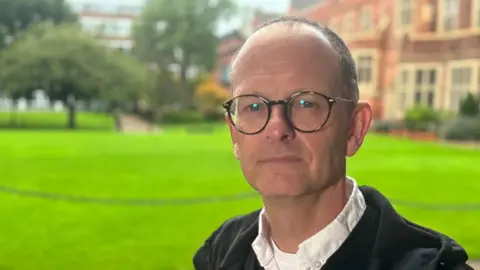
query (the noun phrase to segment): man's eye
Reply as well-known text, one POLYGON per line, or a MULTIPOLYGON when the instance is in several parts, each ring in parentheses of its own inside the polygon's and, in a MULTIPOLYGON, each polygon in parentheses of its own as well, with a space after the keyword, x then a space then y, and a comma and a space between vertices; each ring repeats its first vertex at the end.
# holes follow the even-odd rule
POLYGON ((262 104, 255 103, 248 105, 247 108, 249 111, 257 111, 261 109, 261 105, 262 104))
POLYGON ((315 107, 315 104, 311 102, 304 100, 299 100, 297 104, 295 104, 299 107, 304 108, 310 108, 315 107))

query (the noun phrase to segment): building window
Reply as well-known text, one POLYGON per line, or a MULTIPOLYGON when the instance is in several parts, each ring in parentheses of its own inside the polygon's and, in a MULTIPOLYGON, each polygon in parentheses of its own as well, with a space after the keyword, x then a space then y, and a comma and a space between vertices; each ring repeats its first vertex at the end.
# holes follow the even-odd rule
POLYGON ((361 56, 358 58, 357 65, 357 70, 358 74, 357 75, 357 79, 358 83, 371 83, 372 77, 372 68, 373 60, 372 56, 361 56))
POLYGON ((111 36, 117 36, 118 32, 118 26, 116 21, 105 21, 105 34, 111 36))
POLYGON ((407 70, 403 70, 400 74, 398 81, 397 87, 398 97, 398 108, 402 110, 406 109, 407 101, 407 91, 408 87, 410 84, 409 72, 407 70))
POLYGON ((414 104, 417 106, 423 106, 434 107, 435 101, 435 94, 437 74, 435 69, 425 69, 421 70, 417 70, 415 74, 414 100, 414 104))
POLYGON ((459 11, 459 5, 458 0, 441 0, 444 1, 444 8, 443 27, 444 31, 450 31, 455 29, 458 27, 459 11))
POLYGON ((399 2, 399 9, 400 13, 399 18, 399 22, 400 26, 406 26, 411 25, 412 21, 413 15, 414 0, 398 0, 399 2))
POLYGON ((366 7, 367 8, 363 8, 361 13, 360 20, 360 25, 361 31, 365 32, 366 31, 370 31, 372 27, 372 18, 371 9, 366 7))
POLYGON ((352 35, 353 31, 353 15, 354 14, 350 13, 345 16, 345 21, 343 27, 344 25, 344 34, 348 35, 352 35))
POLYGON ((474 13, 475 11, 475 15, 474 15, 476 19, 475 23, 476 27, 480 27, 480 0, 474 0, 474 3, 473 4, 475 8, 474 13))
POLYGON ((471 84, 473 76, 472 75, 472 69, 468 67, 463 67, 461 68, 455 68, 451 69, 450 102, 450 109, 454 111, 458 111, 461 100, 463 98, 470 92, 471 84))

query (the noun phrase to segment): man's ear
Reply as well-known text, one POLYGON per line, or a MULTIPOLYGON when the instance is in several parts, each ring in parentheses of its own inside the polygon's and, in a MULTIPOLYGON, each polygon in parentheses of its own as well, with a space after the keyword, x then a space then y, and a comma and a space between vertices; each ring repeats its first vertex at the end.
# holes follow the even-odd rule
POLYGON ((229 117, 227 113, 225 115, 225 119, 229 128, 230 133, 233 146, 234 154, 237 160, 239 157, 238 153, 239 153, 238 149, 238 145, 236 139, 236 131, 231 122, 229 117))
POLYGON ((367 103, 358 103, 354 110, 351 124, 349 137, 347 143, 347 151, 346 155, 351 158, 358 151, 362 144, 370 126, 372 118, 372 110, 371 106, 367 103))

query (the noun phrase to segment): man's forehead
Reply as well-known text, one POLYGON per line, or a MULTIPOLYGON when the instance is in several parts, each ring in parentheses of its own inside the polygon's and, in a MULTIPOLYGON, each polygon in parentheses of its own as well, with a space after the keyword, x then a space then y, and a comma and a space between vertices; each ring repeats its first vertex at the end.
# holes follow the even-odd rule
POLYGON ((253 70, 258 73, 258 69, 270 70, 276 66, 284 65, 290 63, 297 66, 304 66, 305 69, 310 68, 320 69, 331 68, 339 64, 339 56, 323 33, 319 30, 311 26, 299 24, 295 25, 285 25, 285 23, 278 23, 278 25, 271 25, 259 30, 248 39, 239 51, 232 63, 232 81, 253 70))
POLYGON ((259 30, 249 37, 233 59, 232 64, 233 66, 238 59, 249 55, 259 50, 273 48, 286 42, 293 43, 316 43, 319 50, 329 50, 334 51, 330 42, 323 32, 312 26, 298 23, 294 24, 284 22, 280 22, 275 24, 267 26, 259 30))

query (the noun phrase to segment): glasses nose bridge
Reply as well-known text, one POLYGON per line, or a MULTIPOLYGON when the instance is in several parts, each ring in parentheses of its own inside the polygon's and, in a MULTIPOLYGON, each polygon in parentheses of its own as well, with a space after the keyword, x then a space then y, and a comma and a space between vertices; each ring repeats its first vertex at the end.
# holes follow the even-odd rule
POLYGON ((274 101, 269 101, 270 105, 270 106, 274 107, 272 106, 278 105, 282 105, 286 106, 288 104, 289 100, 272 100, 274 101))
POLYGON ((277 105, 283 105, 283 108, 280 108, 279 115, 277 116, 283 119, 283 120, 290 124, 290 120, 288 116, 288 105, 290 101, 289 99, 285 100, 272 100, 268 102, 270 107, 269 110, 270 110, 268 122, 270 122, 270 121, 274 115, 275 114, 273 108, 277 105))
POLYGON ((274 113, 273 112, 273 106, 279 105, 283 105, 282 111, 285 115, 288 109, 289 100, 288 99, 286 100, 273 100, 268 102, 269 104, 270 110, 271 110, 270 114, 274 113))

